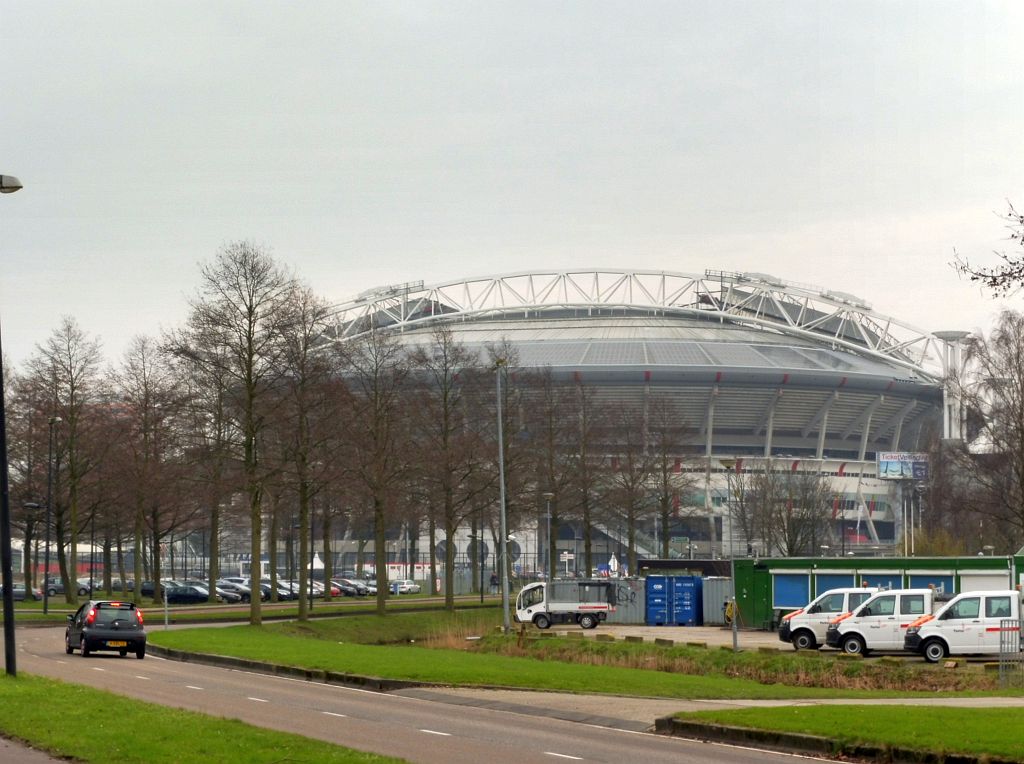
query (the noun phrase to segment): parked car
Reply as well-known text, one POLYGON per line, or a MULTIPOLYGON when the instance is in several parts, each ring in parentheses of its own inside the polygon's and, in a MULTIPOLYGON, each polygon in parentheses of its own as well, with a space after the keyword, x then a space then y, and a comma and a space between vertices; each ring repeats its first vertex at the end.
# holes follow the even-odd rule
MULTIPOLYGON (((359 594, 358 588, 352 583, 343 579, 332 580, 331 584, 337 588, 341 596, 352 597, 358 596, 359 594)), ((365 594, 365 587, 363 587, 364 591, 365 594)))
POLYGON ((389 582, 389 589, 392 594, 414 594, 421 592, 421 587, 414 581, 410 579, 397 579, 389 582))
MULTIPOLYGON (((296 599, 298 594, 297 583, 294 590, 283 584, 281 580, 277 580, 277 596, 279 601, 286 601, 296 599)), ((268 586, 268 594, 270 590, 270 579, 261 579, 260 584, 268 586)))
POLYGON ((247 577, 226 577, 226 581, 237 583, 247 588, 251 591, 255 588, 258 588, 262 601, 268 601, 271 596, 271 590, 269 584, 265 584, 261 582, 255 582, 251 579, 247 577))
POLYGON ((246 585, 223 579, 218 579, 216 583, 217 588, 226 592, 231 592, 239 596, 239 602, 247 603, 251 601, 251 594, 252 590, 246 585))
MULTIPOLYGON (((153 581, 143 581, 140 587, 140 594, 143 596, 153 597, 155 590, 153 581)), ((168 579, 164 579, 161 584, 161 589, 165 589, 168 587, 177 585, 177 583, 168 579)))
MULTIPOLYGON (((49 596, 66 593, 62 580, 58 577, 52 577, 47 580, 46 589, 49 596)), ((80 578, 76 583, 77 587, 77 595, 84 596, 90 593, 89 582, 87 578, 83 582, 80 578)))
MULTIPOLYGON (((223 588, 218 585, 215 588, 216 599, 227 604, 235 604, 241 602, 241 595, 234 591, 223 588)), ((185 585, 195 586, 208 591, 208 582, 198 579, 186 579, 184 582, 185 585)))
POLYGON ((210 594, 206 589, 198 586, 190 585, 172 586, 168 585, 165 592, 165 599, 168 604, 192 604, 205 603, 210 600, 210 594))
POLYGON ((115 601, 90 601, 79 608, 76 613, 67 617, 68 623, 65 636, 66 653, 71 654, 76 649, 80 650, 82 657, 88 657, 90 653, 97 651, 116 651, 123 657, 133 651, 138 659, 144 659, 147 641, 142 612, 134 603, 115 601))
POLYGON ((358 580, 349 578, 333 579, 332 583, 339 588, 344 596, 368 596, 369 590, 365 582, 358 580))
POLYGON ((23 601, 30 598, 37 601, 43 599, 42 591, 34 587, 28 589, 24 583, 14 583, 12 589, 12 596, 15 601, 23 601))

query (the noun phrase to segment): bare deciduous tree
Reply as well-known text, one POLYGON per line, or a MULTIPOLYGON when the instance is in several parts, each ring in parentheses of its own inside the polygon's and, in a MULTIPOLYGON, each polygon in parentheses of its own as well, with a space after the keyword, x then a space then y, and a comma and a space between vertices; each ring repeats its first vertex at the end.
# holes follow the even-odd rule
MULTIPOLYGON (((993 291, 995 296, 1004 296, 1018 291, 1024 284, 1024 252, 1016 253, 996 252, 997 256, 1003 264, 993 267, 981 267, 973 266, 966 257, 957 254, 953 266, 961 274, 993 291)), ((1016 210, 1012 204, 1008 202, 1008 211, 1000 216, 1010 233, 1009 240, 1019 246, 1024 246, 1024 215, 1016 210)))
POLYGON ((57 486, 64 485, 66 500, 56 490, 53 511, 57 557, 68 604, 77 604, 77 588, 71 584, 78 571, 77 544, 81 530, 81 491, 85 477, 94 465, 93 457, 84 446, 91 426, 91 407, 102 400, 100 367, 101 349, 98 341, 89 337, 72 317, 65 316, 59 326, 28 363, 30 373, 49 384, 55 414, 63 419, 57 455, 57 486))
MULTIPOLYGON (((224 246, 201 270, 201 283, 185 329, 171 337, 167 347, 170 351, 202 368, 224 380, 227 405, 225 410, 233 421, 251 527, 250 557, 253 577, 259 578, 262 547, 262 500, 266 475, 263 469, 260 440, 266 425, 270 392, 283 372, 282 356, 285 351, 282 335, 291 316, 287 309, 294 285, 294 277, 277 263, 266 250, 249 242, 236 242, 224 246)), ((250 623, 257 626, 262 622, 260 597, 252 597, 250 605, 250 623)))
POLYGON ((371 331, 354 340, 345 343, 338 348, 343 360, 343 367, 351 392, 351 410, 349 414, 349 443, 344 458, 354 479, 372 504, 376 577, 378 583, 376 601, 378 614, 385 615, 388 583, 386 535, 406 473, 407 455, 403 446, 408 432, 408 410, 405 396, 409 365, 407 353, 394 337, 379 331, 371 331))

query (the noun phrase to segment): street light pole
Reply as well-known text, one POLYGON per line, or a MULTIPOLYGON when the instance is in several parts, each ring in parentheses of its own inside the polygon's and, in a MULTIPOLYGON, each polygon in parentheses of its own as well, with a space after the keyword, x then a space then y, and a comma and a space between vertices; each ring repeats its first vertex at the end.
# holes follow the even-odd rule
POLYGON ((735 460, 721 460, 722 465, 726 467, 727 489, 726 505, 728 522, 731 601, 732 606, 731 627, 733 652, 739 652, 738 641, 738 610, 736 592, 735 569, 735 562, 733 546, 732 515, 732 477, 731 472, 735 464, 735 460))
POLYGON ((495 363, 496 381, 496 395, 499 477, 500 553, 497 558, 501 568, 500 578, 502 593, 503 625, 503 633, 507 635, 511 628, 509 610, 509 586, 506 556, 507 552, 507 524, 505 500, 505 482, 503 436, 503 423, 501 399, 501 373, 506 364, 506 359, 498 358, 495 363))
MULTIPOLYGON (((2 568, 2 584, 4 645, 6 673, 13 677, 17 675, 16 664, 12 561, 11 526, 9 495, 8 457, 6 433, 5 391, 3 382, 4 374, 2 358, 2 341, 0 341, 0 568, 2 568)), ((14 176, 0 175, 0 193, 12 193, 22 188, 20 181, 14 176)))
POLYGON ((550 578, 552 573, 551 538, 551 500, 554 496, 553 492, 548 491, 541 494, 546 501, 546 534, 544 547, 546 551, 545 568, 545 572, 550 578))

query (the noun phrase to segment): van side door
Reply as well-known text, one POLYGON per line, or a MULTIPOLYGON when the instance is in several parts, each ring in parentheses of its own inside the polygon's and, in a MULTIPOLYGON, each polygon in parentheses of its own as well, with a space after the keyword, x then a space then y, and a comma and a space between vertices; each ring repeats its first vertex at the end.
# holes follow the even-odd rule
POLYGON ((895 594, 876 597, 869 606, 870 614, 858 617, 863 625, 862 632, 867 641, 868 649, 892 649, 895 642, 895 636, 899 631, 896 615, 897 598, 895 594))
POLYGON ((962 597, 950 605, 942 615, 942 631, 949 644, 951 652, 968 653, 977 651, 980 647, 981 641, 980 635, 984 627, 981 617, 982 598, 978 596, 962 597))
MULTIPOLYGON (((985 653, 998 653, 1000 649, 1000 639, 1002 631, 1002 622, 1015 618, 1012 605, 1012 597, 1011 593, 987 595, 984 598, 984 616, 982 626, 978 634, 978 652, 985 653)), ((1014 627, 1019 629, 1019 615, 1017 613, 1014 627)))
POLYGON ((908 594, 899 594, 899 612, 897 620, 898 627, 893 635, 896 641, 895 649, 903 649, 905 640, 906 631, 910 624, 931 611, 926 609, 925 594, 921 593, 908 594))

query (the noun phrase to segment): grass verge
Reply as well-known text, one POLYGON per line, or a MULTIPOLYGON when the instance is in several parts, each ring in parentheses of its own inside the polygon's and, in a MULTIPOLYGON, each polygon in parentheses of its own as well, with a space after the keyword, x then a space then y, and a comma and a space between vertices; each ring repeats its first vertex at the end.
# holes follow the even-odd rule
POLYGON ((63 683, 39 677, 22 675, 17 678, 4 677, 0 682, 0 727, 6 735, 53 754, 85 762, 124 762, 128 764, 180 764, 241 761, 259 764, 285 761, 348 764, 398 762, 402 760, 357 751, 300 736, 255 727, 236 720, 224 719, 147 703, 79 685, 63 683))
POLYGON ((1018 708, 990 708, 986 709, 901 706, 895 708, 872 706, 841 705, 762 708, 677 714, 678 718, 760 729, 817 735, 837 740, 847 745, 862 744, 899 747, 945 754, 962 753, 984 756, 995 756, 1020 761, 1024 747, 1024 727, 1021 723, 1022 711, 1018 708))
MULTIPOLYGON (((704 673, 693 674, 616 666, 588 661, 572 662, 571 657, 547 660, 454 649, 432 649, 408 642, 430 641, 432 630, 439 628, 445 614, 437 614, 434 622, 422 614, 413 619, 400 616, 348 618, 317 622, 171 631, 150 630, 150 643, 193 652, 232 656, 318 670, 463 686, 500 686, 573 692, 688 699, 736 698, 765 699, 898 697, 912 693, 812 687, 795 687, 782 683, 766 683, 724 674, 704 673), (406 645, 357 644, 380 639, 383 634, 405 634, 406 645)), ((582 651, 592 644, 592 640, 572 640, 582 651)))

